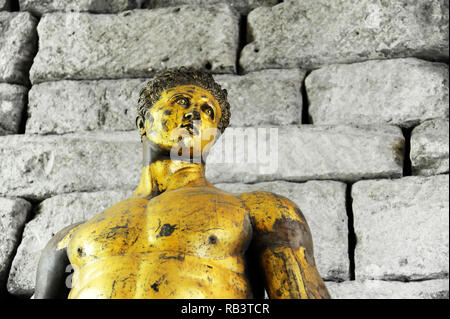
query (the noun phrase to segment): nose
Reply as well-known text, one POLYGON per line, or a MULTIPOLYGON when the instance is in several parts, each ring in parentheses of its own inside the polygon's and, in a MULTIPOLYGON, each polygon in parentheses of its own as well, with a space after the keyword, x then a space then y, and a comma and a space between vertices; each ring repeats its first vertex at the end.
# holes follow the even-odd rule
POLYGON ((199 120, 201 119, 200 114, 196 109, 192 109, 185 114, 184 113, 183 120, 193 121, 195 120, 199 120))

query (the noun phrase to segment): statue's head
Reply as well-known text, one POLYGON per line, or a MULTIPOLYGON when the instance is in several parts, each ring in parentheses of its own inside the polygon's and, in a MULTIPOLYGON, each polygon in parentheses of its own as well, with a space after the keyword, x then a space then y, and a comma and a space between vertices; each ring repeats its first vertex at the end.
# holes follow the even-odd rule
POLYGON ((158 74, 141 90, 137 110, 137 116, 136 123, 141 137, 146 138, 153 144, 166 151, 188 149, 191 156, 195 152, 207 153, 217 138, 229 124, 230 116, 230 106, 227 100, 227 91, 215 82, 211 74, 192 70, 181 67, 180 69, 172 70, 158 74))

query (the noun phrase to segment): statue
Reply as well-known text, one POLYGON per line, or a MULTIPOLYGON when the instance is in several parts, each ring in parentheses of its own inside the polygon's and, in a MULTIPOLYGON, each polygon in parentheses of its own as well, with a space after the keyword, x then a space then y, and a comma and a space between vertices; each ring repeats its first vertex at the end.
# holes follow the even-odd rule
POLYGON ((181 68, 159 74, 141 91, 138 106, 137 124, 144 149, 144 162, 141 179, 137 188, 131 197, 112 206, 88 221, 67 227, 55 235, 43 250, 37 272, 35 298, 162 298, 167 299, 216 298, 220 299, 263 298, 265 288, 270 298, 331 298, 316 268, 310 231, 304 216, 298 207, 288 199, 272 193, 261 191, 239 194, 228 193, 215 187, 206 180, 204 159, 197 154, 207 154, 212 144, 229 123, 230 113, 226 90, 222 90, 209 74, 181 68), (70 264, 74 270, 71 289, 67 288, 67 268, 70 264))

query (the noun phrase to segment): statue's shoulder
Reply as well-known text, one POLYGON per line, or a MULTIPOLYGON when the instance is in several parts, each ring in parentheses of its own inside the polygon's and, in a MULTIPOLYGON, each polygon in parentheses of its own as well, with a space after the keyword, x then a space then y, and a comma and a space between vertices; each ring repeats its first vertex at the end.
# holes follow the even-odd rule
POLYGON ((57 250, 61 249, 66 248, 76 232, 81 229, 85 225, 91 224, 105 219, 106 216, 114 214, 122 214, 123 212, 127 212, 131 210, 144 210, 149 200, 149 199, 141 197, 131 197, 115 203, 104 210, 98 213, 91 218, 85 221, 68 226, 63 229, 57 233, 54 237, 57 242, 57 250))
POLYGON ((253 191, 255 192, 243 193, 238 195, 248 210, 253 223, 255 227, 270 230, 278 226, 288 224, 294 222, 306 224, 306 220, 298 206, 291 200, 281 195, 265 191, 253 191))
POLYGON ((113 204, 102 211, 89 220, 89 222, 95 222, 101 220, 103 220, 108 217, 113 217, 118 214, 121 215, 124 213, 131 213, 129 212, 139 213, 145 210, 148 204, 151 199, 150 197, 131 196, 131 197, 124 199, 113 204))
POLYGON ((57 233, 53 238, 54 241, 57 242, 56 247, 57 251, 63 249, 67 247, 69 242, 72 238, 74 233, 84 224, 84 222, 80 222, 67 226, 57 233))

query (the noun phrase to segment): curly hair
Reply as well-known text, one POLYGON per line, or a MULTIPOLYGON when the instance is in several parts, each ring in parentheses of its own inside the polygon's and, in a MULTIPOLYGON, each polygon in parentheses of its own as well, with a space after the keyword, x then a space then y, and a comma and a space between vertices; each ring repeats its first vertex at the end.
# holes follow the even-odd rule
POLYGON ((146 84, 146 85, 140 92, 137 109, 137 118, 141 117, 145 118, 147 112, 160 98, 163 91, 177 86, 186 85, 194 85, 202 88, 211 93, 220 105, 222 115, 218 124, 218 128, 222 134, 229 123, 231 114, 230 110, 230 106, 227 99, 228 94, 226 89, 222 89, 220 85, 215 82, 211 74, 182 67, 178 69, 170 70, 156 74, 154 78, 146 84))

